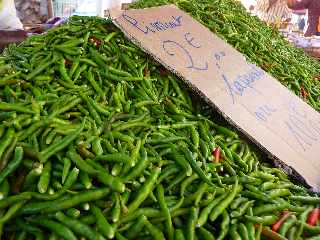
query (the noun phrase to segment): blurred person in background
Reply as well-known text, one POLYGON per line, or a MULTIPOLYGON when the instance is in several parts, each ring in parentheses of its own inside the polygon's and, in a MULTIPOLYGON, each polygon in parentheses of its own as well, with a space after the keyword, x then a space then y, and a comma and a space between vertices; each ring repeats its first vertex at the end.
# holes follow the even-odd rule
POLYGON ((288 8, 286 0, 258 0, 255 9, 256 14, 258 17, 269 25, 278 27, 279 28, 281 23, 289 23, 291 20, 291 10, 288 8))
POLYGON ((21 22, 17 16, 16 8, 15 7, 14 0, 0 0, 0 53, 4 48, 4 47, 11 43, 19 43, 23 41, 27 36, 27 33, 23 30, 23 26, 21 22))
POLYGON ((303 32, 306 24, 305 18, 303 17, 299 19, 298 26, 300 31, 303 32))
POLYGON ((15 6, 14 0, 0 0, 0 29, 4 30, 7 29, 11 29, 9 30, 16 29, 21 29, 24 27, 23 26, 20 20, 17 16, 17 12, 15 6))
POLYGON ((317 35, 320 29, 320 23, 319 19, 320 15, 320 0, 299 0, 301 1, 295 0, 287 0, 287 3, 288 7, 294 10, 298 10, 307 9, 308 11, 308 27, 305 36, 309 37, 310 36, 317 35))

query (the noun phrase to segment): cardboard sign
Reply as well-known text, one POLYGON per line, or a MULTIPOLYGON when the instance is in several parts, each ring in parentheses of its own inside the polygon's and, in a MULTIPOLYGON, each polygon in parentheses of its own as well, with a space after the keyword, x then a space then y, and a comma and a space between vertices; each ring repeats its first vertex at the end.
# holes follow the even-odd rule
POLYGON ((115 11, 109 12, 115 23, 130 39, 170 70, 185 80, 187 84, 204 96, 221 112, 226 119, 243 132, 271 156, 278 159, 294 169, 315 189, 320 189, 320 114, 313 109, 288 90, 272 77, 255 65, 247 62, 244 56, 184 12, 172 5, 139 10, 115 11))

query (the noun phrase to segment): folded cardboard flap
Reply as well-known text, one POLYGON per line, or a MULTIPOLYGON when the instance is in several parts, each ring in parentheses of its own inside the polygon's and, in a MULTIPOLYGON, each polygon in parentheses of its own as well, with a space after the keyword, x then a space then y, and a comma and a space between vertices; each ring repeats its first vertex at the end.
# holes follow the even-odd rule
POLYGON ((277 159, 296 170, 314 190, 320 190, 320 114, 313 109, 283 86, 275 79, 254 64, 248 63, 243 55, 194 20, 184 12, 172 5, 139 10, 117 11, 110 10, 108 14, 127 37, 171 71, 180 77, 195 91, 214 107, 233 125, 269 154, 271 158, 277 159))

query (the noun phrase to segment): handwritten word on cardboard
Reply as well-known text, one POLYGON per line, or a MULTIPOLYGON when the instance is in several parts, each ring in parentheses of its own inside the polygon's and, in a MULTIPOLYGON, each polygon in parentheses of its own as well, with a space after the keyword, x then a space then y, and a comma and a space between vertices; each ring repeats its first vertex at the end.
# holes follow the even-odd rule
POLYGON ((191 87, 200 91, 217 109, 225 118, 244 133, 268 153, 271 157, 275 157, 295 169, 312 187, 320 189, 320 114, 314 110, 284 87, 280 83, 254 64, 248 63, 243 55, 234 49, 224 41, 216 36, 181 10, 172 5, 160 7, 140 10, 131 10, 119 12, 109 12, 116 24, 130 39, 165 66, 186 81, 191 87))

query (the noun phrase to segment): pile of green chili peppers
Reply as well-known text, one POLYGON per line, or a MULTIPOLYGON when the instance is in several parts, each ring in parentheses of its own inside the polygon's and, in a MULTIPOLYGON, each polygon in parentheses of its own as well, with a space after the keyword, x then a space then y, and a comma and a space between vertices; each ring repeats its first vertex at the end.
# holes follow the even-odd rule
POLYGON ((258 65, 278 80, 289 89, 299 96, 311 106, 318 111, 320 111, 320 90, 319 73, 320 65, 319 61, 307 56, 302 49, 298 49, 282 37, 278 30, 270 27, 256 17, 249 14, 241 4, 241 2, 236 0, 139 0, 131 7, 135 8, 150 7, 168 4, 175 4, 180 8, 188 13, 218 36, 226 41, 247 57, 247 60, 258 65))
POLYGON ((3 239, 64 239, 68 240, 83 239, 178 239, 260 239, 262 230, 269 229, 285 210, 293 213, 276 234, 279 239, 318 239, 320 235, 320 226, 312 226, 306 223, 308 215, 320 202, 320 198, 309 194, 307 188, 292 183, 284 172, 263 163, 257 152, 228 126, 223 126, 211 117, 209 109, 192 98, 182 82, 130 42, 113 24, 101 18, 72 17, 67 24, 49 31, 45 35, 32 36, 19 46, 10 45, 0 57, 0 233, 3 239), (221 156, 212 156, 219 149, 221 156))

